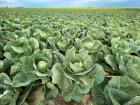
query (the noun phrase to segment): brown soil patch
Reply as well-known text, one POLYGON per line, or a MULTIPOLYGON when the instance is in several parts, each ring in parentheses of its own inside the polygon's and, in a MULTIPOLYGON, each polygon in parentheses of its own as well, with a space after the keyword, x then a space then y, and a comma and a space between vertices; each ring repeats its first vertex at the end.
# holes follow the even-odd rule
POLYGON ((43 96, 41 94, 41 88, 39 88, 39 89, 32 93, 32 95, 33 93, 35 97, 35 101, 31 103, 28 104, 31 105, 37 105, 35 104, 39 102, 39 100, 44 100, 42 101, 46 104, 44 105, 88 105, 89 100, 91 97, 91 95, 89 94, 84 95, 84 96, 80 102, 76 102, 72 100, 73 101, 67 102, 66 103, 63 99, 63 97, 59 96, 58 96, 54 98, 49 100, 45 100, 43 96))

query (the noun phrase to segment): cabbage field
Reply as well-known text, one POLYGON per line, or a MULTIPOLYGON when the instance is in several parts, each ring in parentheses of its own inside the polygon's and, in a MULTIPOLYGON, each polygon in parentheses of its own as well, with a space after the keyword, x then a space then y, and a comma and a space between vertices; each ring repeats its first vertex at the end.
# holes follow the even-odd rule
MULTIPOLYGON (((89 102, 89 105, 140 105, 140 11, 122 10, 117 10, 113 9, 109 10, 105 10, 101 9, 97 10, 91 9, 57 9, 35 8, 0 8, 0 105, 26 105, 33 100, 30 94, 39 87, 41 87, 41 92, 47 101, 48 100, 60 95, 67 102, 73 100, 78 103, 85 94, 89 93, 92 96, 89 102)), ((36 105, 44 105, 42 100, 36 105)))

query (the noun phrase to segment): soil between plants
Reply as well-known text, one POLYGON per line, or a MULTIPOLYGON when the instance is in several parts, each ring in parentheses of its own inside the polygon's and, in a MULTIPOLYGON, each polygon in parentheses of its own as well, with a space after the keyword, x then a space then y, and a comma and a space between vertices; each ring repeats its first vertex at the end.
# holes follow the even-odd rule
POLYGON ((90 101, 91 95, 89 94, 85 94, 80 102, 76 102, 72 100, 73 101, 67 102, 66 103, 63 99, 63 97, 59 96, 58 96, 54 98, 49 100, 45 100, 43 96, 41 94, 41 88, 39 88, 39 89, 32 93, 33 95, 34 93, 35 99, 36 100, 31 103, 28 104, 31 105, 36 105, 39 101, 40 100, 44 100, 42 101, 46 104, 44 105, 88 105, 89 99, 90 101))

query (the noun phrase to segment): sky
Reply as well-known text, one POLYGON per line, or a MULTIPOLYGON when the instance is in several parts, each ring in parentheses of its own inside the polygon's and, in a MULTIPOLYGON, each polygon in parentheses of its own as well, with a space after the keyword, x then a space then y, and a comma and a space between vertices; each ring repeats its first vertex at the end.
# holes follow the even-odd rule
POLYGON ((11 7, 140 7, 140 0, 0 0, 0 7, 8 7, 6 6, 11 7))

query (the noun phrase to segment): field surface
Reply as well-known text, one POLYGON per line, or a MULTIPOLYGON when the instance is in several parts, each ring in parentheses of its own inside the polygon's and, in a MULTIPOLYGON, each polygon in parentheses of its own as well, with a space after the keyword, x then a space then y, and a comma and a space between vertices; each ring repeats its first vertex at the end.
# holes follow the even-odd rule
POLYGON ((140 105, 140 8, 95 8, 90 7, 86 8, 0 8, 0 105, 140 105))

